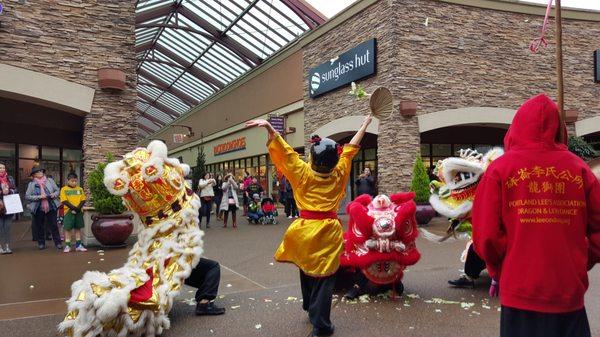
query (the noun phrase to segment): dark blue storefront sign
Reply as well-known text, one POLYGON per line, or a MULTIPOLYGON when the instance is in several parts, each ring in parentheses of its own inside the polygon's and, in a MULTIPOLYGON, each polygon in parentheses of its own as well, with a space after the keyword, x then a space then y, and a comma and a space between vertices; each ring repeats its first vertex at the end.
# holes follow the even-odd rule
POLYGON ((310 97, 315 97, 373 74, 376 72, 376 39, 372 39, 359 44, 359 45, 320 65, 310 69, 308 76, 308 85, 310 97))

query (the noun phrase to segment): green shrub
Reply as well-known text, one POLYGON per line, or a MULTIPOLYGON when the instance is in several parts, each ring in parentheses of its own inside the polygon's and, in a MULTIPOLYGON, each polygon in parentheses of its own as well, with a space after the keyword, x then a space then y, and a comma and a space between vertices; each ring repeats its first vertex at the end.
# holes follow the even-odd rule
POLYGON ((107 215, 114 215, 123 213, 126 209, 120 196, 111 195, 104 184, 104 169, 108 163, 113 162, 114 158, 112 154, 108 153, 106 162, 100 162, 92 172, 88 175, 88 184, 91 193, 93 206, 97 212, 107 215))
POLYGON ((574 136, 570 136, 568 140, 568 146, 569 150, 584 160, 589 160, 595 158, 599 156, 598 152, 594 150, 594 148, 582 138, 574 136))
POLYGON ((410 190, 416 193, 415 202, 421 203, 428 202, 430 194, 429 189, 429 185, 430 181, 422 159, 419 154, 416 159, 415 163, 413 167, 413 174, 411 186, 410 190))

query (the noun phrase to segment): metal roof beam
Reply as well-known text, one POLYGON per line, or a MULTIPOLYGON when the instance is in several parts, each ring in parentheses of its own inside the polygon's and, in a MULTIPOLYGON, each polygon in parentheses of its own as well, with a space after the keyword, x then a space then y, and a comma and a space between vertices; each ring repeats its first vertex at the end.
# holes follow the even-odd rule
MULTIPOLYGON (((251 51, 249 49, 247 54, 235 48, 238 48, 227 40, 231 38, 227 37, 227 39, 220 39, 216 37, 211 34, 206 33, 190 27, 188 27, 170 24, 143 24, 136 27, 143 28, 167 28, 179 30, 183 30, 188 32, 200 35, 211 41, 220 43, 239 57, 245 63, 250 67, 254 67, 262 62, 262 59, 257 56, 251 51)), ((136 46, 136 52, 142 51, 147 49, 138 50, 136 46)))
POLYGON ((157 102, 153 99, 145 94, 138 91, 138 96, 144 100, 147 104, 165 113, 170 116, 174 119, 178 118, 180 115, 178 112, 167 106, 159 102, 157 102))
POLYGON ((180 90, 171 86, 170 86, 158 77, 142 68, 138 70, 138 74, 157 85, 161 89, 168 92, 181 100, 191 106, 197 105, 200 101, 180 90))
POLYGON ((225 86, 222 82, 215 78, 211 75, 193 66, 193 64, 189 62, 180 56, 174 53, 174 52, 159 44, 155 45, 155 49, 175 62, 181 65, 186 68, 188 72, 196 77, 200 80, 204 82, 209 83, 215 86, 219 89, 221 89, 225 86))
POLYGON ((160 128, 161 128, 166 125, 166 123, 155 117, 149 114, 142 109, 141 110, 138 106, 137 110, 140 114, 139 116, 146 119, 156 125, 160 128))
POLYGON ((137 25, 144 22, 148 21, 165 16, 171 13, 176 10, 178 6, 173 3, 168 3, 168 4, 151 9, 140 13, 136 13, 135 18, 135 24, 137 25))
POLYGON ((280 1, 289 7, 295 14, 307 24, 310 29, 314 29, 325 22, 325 19, 321 17, 315 12, 301 1, 299 0, 282 0, 280 1))
POLYGON ((258 65, 262 63, 263 59, 234 39, 226 35, 207 21, 183 5, 179 10, 180 13, 200 27, 208 32, 214 37, 215 41, 219 42, 227 47, 243 59, 247 59, 258 65))
POLYGON ((156 132, 158 130, 154 130, 141 123, 138 122, 138 127, 148 133, 148 134, 152 134, 156 132))
POLYGON ((142 52, 147 50, 152 49, 154 44, 153 41, 149 41, 135 46, 135 52, 137 53, 142 52))

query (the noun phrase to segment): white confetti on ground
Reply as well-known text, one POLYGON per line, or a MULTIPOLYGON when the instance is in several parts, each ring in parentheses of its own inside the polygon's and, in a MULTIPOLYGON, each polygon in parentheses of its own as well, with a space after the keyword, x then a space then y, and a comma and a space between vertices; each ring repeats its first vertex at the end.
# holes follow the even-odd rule
POLYGON ((227 284, 226 287, 229 288, 233 286, 231 284, 227 284))
POLYGON ((268 264, 272 266, 275 264, 272 262, 270 263, 268 264))
POLYGON ((192 306, 196 305, 196 301, 195 298, 190 298, 182 300, 182 303, 189 304, 187 305, 192 306))
POLYGON ((260 328, 261 330, 262 325, 260 324, 256 324, 255 327, 255 329, 259 330, 260 328))
POLYGON ((491 307, 486 305, 482 305, 482 308, 489 310, 491 309, 491 307))
POLYGON ((264 302, 272 302, 272 300, 268 299, 264 299, 264 302))
POLYGON ((461 302, 461 308, 465 309, 466 310, 467 310, 474 306, 475 304, 473 303, 461 302))
POLYGON ((255 298, 251 298, 250 296, 249 300, 255 301, 255 298))
POLYGON ((209 330, 211 334, 215 332, 211 329, 209 330))
POLYGON ((472 311, 472 313, 476 315, 480 315, 480 313, 476 311, 472 311))
POLYGON ((421 298, 420 295, 416 294, 407 294, 407 297, 414 299, 419 299, 421 298))
POLYGON ((414 330, 415 328, 411 326, 412 327, 409 327, 410 330, 414 330))
POLYGON ((104 261, 104 258, 101 258, 100 261, 104 261))
POLYGON ((291 296, 286 299, 288 301, 295 301, 298 299, 295 297, 291 296))
POLYGON ((432 302, 438 304, 458 304, 461 302, 454 301, 450 301, 439 298, 432 298, 432 302))
POLYGON ((406 307, 410 307, 410 304, 405 303, 404 306, 406 307))
POLYGON ((497 308, 497 311, 500 312, 501 312, 501 308, 497 308))
POLYGON ((29 288, 30 289, 34 289, 34 285, 30 285, 29 288))
POLYGON ((362 303, 369 303, 370 301, 370 296, 368 294, 364 294, 366 295, 359 296, 358 300, 362 303))
POLYGON ((435 311, 436 313, 440 313, 443 312, 439 309, 436 309, 435 311))
POLYGON ((239 308, 242 306, 239 305, 235 305, 237 306, 231 306, 231 309, 235 309, 234 310, 239 308))

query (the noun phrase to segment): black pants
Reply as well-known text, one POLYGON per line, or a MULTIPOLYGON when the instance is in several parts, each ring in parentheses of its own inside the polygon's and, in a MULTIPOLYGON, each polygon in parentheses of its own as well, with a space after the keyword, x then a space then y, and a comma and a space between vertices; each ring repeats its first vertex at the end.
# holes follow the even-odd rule
POLYGON ((49 230, 52 236, 52 238, 56 246, 60 245, 62 241, 61 240, 57 225, 57 210, 52 210, 45 214, 41 209, 38 209, 34 216, 34 225, 38 243, 40 245, 45 245, 45 239, 44 235, 47 229, 49 230))
POLYGON ((202 219, 205 215, 206 219, 206 224, 207 228, 209 226, 211 213, 212 207, 212 203, 213 203, 212 199, 209 201, 202 199, 201 203, 201 207, 199 215, 199 225, 201 228, 202 219))
POLYGON ((486 268, 486 264, 477 254, 474 249, 474 245, 472 243, 468 249, 467 258, 466 256, 465 266, 464 270, 466 275, 473 279, 478 279, 482 271, 486 268))
POLYGON ((285 210, 286 216, 298 216, 298 211, 297 206, 295 200, 293 196, 287 196, 285 200, 285 210))
POLYGON ((189 277, 185 280, 185 284, 198 289, 195 296, 196 300, 198 303, 202 300, 207 300, 212 301, 217 297, 220 279, 220 266, 218 262, 205 258, 201 258, 199 262, 192 271, 189 277))
POLYGON ((319 278, 308 276, 300 269, 300 278, 303 301, 303 309, 308 312, 310 321, 313 326, 313 333, 317 335, 330 335, 333 331, 333 326, 330 320, 330 314, 332 301, 332 297, 335 283, 335 274, 331 276, 319 278))
POLYGON ((585 308, 574 312, 555 314, 543 313, 523 310, 502 306, 501 316, 500 337, 590 337, 591 335, 589 324, 585 308))

